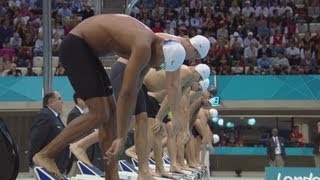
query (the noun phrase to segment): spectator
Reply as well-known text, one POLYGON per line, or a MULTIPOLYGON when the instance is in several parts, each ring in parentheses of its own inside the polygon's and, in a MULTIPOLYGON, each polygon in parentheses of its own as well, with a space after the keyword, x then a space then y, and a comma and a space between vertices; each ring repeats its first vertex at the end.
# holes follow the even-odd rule
POLYGON ((227 23, 223 24, 223 26, 217 30, 217 40, 226 41, 229 37, 229 33, 227 27, 227 23))
POLYGON ((284 68, 288 69, 288 68, 290 65, 288 60, 285 56, 285 53, 284 52, 281 52, 277 54, 279 55, 274 59, 273 65, 278 68, 284 68))
POLYGON ((92 6, 90 2, 87 2, 85 6, 85 9, 81 12, 82 16, 82 21, 92 16, 94 16, 94 12, 92 8, 92 6))
POLYGON ((161 26, 161 25, 160 21, 155 21, 155 25, 152 29, 153 32, 157 33, 164 32, 164 30, 161 26))
POLYGON ((258 67, 260 72, 262 73, 260 74, 270 74, 271 70, 273 64, 271 59, 267 57, 268 56, 264 53, 260 59, 258 59, 257 64, 258 67))
POLYGON ((193 15, 195 16, 191 18, 190 21, 190 26, 196 28, 202 28, 203 26, 203 20, 201 16, 200 18, 200 14, 197 12, 193 15))
POLYGON ((286 142, 284 138, 278 136, 278 129, 274 128, 273 130, 272 128, 272 136, 269 140, 268 144, 267 145, 267 153, 269 164, 272 167, 282 167, 285 165, 285 161, 284 161, 286 156, 285 147, 285 142, 286 142))
POLYGON ((283 35, 282 35, 280 30, 277 30, 275 35, 271 36, 270 41, 271 42, 269 42, 272 47, 274 53, 278 53, 281 52, 284 48, 285 43, 285 39, 283 35))
POLYGON ((231 57, 232 65, 234 65, 239 64, 239 63, 243 65, 243 53, 244 55, 243 47, 241 47, 241 43, 237 42, 236 41, 231 49, 231 55, 230 53, 231 57))
POLYGON ((260 44, 259 41, 255 38, 253 36, 253 32, 249 31, 251 32, 248 32, 248 36, 245 38, 243 43, 244 47, 245 48, 249 46, 250 46, 251 43, 253 43, 257 46, 261 45, 260 44))
POLYGON ((0 49, 3 48, 3 43, 9 39, 6 38, 11 37, 12 37, 13 33, 13 29, 10 25, 10 23, 8 19, 4 19, 0 21, 0 49))
POLYGON ((169 21, 166 22, 166 28, 165 26, 164 33, 165 33, 173 35, 175 35, 175 31, 171 26, 171 22, 169 21))
POLYGON ((82 2, 80 1, 82 0, 73 0, 71 6, 72 13, 78 13, 84 10, 84 6, 82 2))
POLYGON ((11 62, 8 56, 9 55, 2 55, 4 56, 0 55, 0 65, 4 67, 4 70, 9 70, 10 68, 11 62))
POLYGON ((185 16, 183 17, 189 18, 189 7, 187 7, 185 2, 183 2, 181 6, 182 7, 179 7, 175 9, 177 12, 178 16, 177 16, 179 20, 181 18, 179 17, 185 16))
POLYGON ((229 9, 229 13, 230 13, 232 17, 240 15, 241 11, 240 6, 239 8, 238 1, 237 0, 233 0, 231 4, 231 7, 229 9))
POLYGON ((302 69, 305 74, 312 74, 316 73, 317 61, 313 58, 312 57, 311 52, 309 51, 305 53, 305 58, 301 60, 300 64, 300 68, 302 69))
POLYGON ((12 47, 17 51, 19 51, 20 47, 21 49, 22 43, 22 39, 20 37, 19 32, 18 34, 17 32, 12 35, 14 36, 10 38, 10 42, 9 42, 11 46, 12 47))
POLYGON ((72 13, 68 6, 67 2, 64 2, 62 5, 62 7, 58 9, 58 15, 59 15, 63 18, 71 17, 72 15, 72 13))
POLYGON ((18 53, 17 58, 17 63, 18 67, 27 67, 27 65, 31 62, 32 62, 33 57, 32 52, 32 48, 25 45, 24 44, 18 53))
POLYGON ((272 50, 269 46, 268 48, 268 44, 266 40, 263 40, 262 42, 262 46, 259 48, 258 53, 258 58, 261 58, 263 53, 264 53, 268 56, 266 57, 272 57, 272 50))
MULTIPOLYGON (((56 91, 51 91, 44 95, 43 100, 43 107, 40 111, 35 117, 31 127, 30 131, 29 163, 30 167, 33 168, 34 164, 32 159, 34 155, 38 152, 56 137, 65 127, 60 116, 63 108, 63 103, 61 95, 56 91)), ((69 153, 70 155, 69 147, 65 147, 62 151, 59 152, 55 158, 56 163, 58 168, 62 174, 66 174, 68 170, 67 168, 69 163, 69 153)))
POLYGON ((60 45, 62 41, 62 40, 58 34, 57 33, 53 35, 52 42, 52 54, 53 56, 57 56, 59 55, 59 51, 60 45))
POLYGON ((304 145, 303 134, 299 132, 299 126, 295 126, 294 125, 293 130, 290 136, 291 142, 294 143, 295 146, 298 147, 303 147, 304 145))
POLYGON ((60 62, 56 68, 54 75, 57 76, 66 76, 66 73, 64 68, 60 62))
POLYGON ((34 56, 42 56, 43 54, 43 36, 41 32, 40 34, 39 32, 38 37, 35 43, 35 48, 34 46, 33 52, 34 56))
POLYGON ((244 49, 244 57, 245 65, 250 65, 248 64, 255 66, 257 65, 257 63, 258 49, 256 47, 254 42, 252 42, 251 41, 250 46, 249 46, 244 49))
POLYGON ((299 65, 300 63, 300 51, 298 47, 297 47, 295 42, 293 41, 289 41, 289 46, 286 50, 286 57, 288 58, 290 65, 299 65))
POLYGON ((269 15, 269 10, 266 3, 267 2, 261 1, 259 7, 258 5, 255 11, 256 15, 256 16, 260 16, 261 13, 265 18, 266 16, 266 19, 269 15))
POLYGON ((244 45, 243 41, 241 37, 239 37, 239 33, 238 32, 234 32, 233 35, 233 36, 230 41, 230 48, 233 48, 234 44, 235 43, 241 44, 240 45, 243 49, 244 45))
POLYGON ((35 73, 32 68, 32 67, 31 63, 27 68, 27 72, 26 72, 25 76, 37 76, 39 75, 35 73))
POLYGON ((250 14, 255 12, 254 8, 251 6, 251 2, 248 0, 246 1, 245 2, 244 7, 242 9, 242 15, 246 18, 247 18, 251 15, 250 14))
POLYGON ((17 65, 15 63, 11 63, 9 71, 7 72, 7 76, 22 76, 22 71, 19 69, 17 69, 17 65))
POLYGON ((12 8, 16 8, 14 7, 19 8, 21 7, 21 2, 18 0, 9 0, 9 7, 12 8))
POLYGON ((199 16, 203 16, 204 15, 204 11, 200 0, 194 0, 190 1, 190 14, 189 12, 190 17, 194 17, 195 15, 195 13, 199 13, 199 16), (194 2, 194 6, 193 4, 194 2))
POLYGON ((313 150, 315 165, 315 167, 319 168, 320 166, 320 122, 318 122, 317 125, 316 130, 317 128, 317 131, 313 139, 313 150))
POLYGON ((53 34, 58 34, 59 36, 59 37, 63 38, 65 34, 64 30, 61 23, 55 23, 55 24, 52 31, 53 34))

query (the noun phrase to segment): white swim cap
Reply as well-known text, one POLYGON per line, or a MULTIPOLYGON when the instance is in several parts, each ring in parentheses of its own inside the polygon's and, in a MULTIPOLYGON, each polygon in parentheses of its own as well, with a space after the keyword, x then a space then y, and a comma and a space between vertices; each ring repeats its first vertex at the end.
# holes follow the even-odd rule
POLYGON ((184 61, 186 56, 186 52, 184 48, 181 44, 181 43, 176 41, 170 40, 172 41, 165 41, 163 47, 164 61, 161 65, 161 68, 166 71, 175 71, 181 67, 184 61))
POLYGON ((213 117, 217 117, 218 115, 218 111, 215 109, 213 108, 209 110, 211 116, 213 117))
POLYGON ((200 74, 203 80, 209 78, 210 74, 210 69, 208 65, 204 64, 199 64, 195 66, 195 70, 200 74))
POLYGON ((220 140, 220 136, 218 134, 214 134, 212 140, 213 140, 213 144, 217 144, 220 140))
POLYGON ((215 144, 219 142, 220 140, 220 139, 219 135, 215 134, 213 134, 213 144, 215 144))
POLYGON ((200 85, 203 91, 207 91, 208 88, 210 83, 210 82, 208 78, 207 79, 200 81, 199 82, 200 85))
POLYGON ((201 58, 204 58, 208 53, 210 46, 210 41, 205 37, 201 35, 197 35, 195 36, 191 38, 190 37, 190 41, 192 45, 198 52, 201 58))

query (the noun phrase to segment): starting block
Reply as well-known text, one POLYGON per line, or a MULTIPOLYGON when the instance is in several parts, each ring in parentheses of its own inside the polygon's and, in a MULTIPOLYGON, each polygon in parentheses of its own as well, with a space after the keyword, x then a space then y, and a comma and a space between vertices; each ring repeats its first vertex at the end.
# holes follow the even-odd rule
MULTIPOLYGON (((37 180, 58 180, 60 179, 48 171, 44 168, 37 166, 32 170, 34 170, 37 180)), ((70 180, 67 177, 63 176, 63 180, 70 180)))

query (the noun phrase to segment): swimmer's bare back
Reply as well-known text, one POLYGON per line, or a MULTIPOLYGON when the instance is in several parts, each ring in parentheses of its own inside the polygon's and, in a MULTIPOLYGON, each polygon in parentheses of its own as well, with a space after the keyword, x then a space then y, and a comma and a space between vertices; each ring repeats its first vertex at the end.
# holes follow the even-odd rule
POLYGON ((134 46, 140 43, 149 43, 150 47, 155 41, 161 41, 149 28, 139 21, 131 17, 126 15, 116 14, 104 14, 91 17, 83 21, 74 28, 70 33, 71 33, 85 40, 97 55, 101 55, 106 54, 111 52, 115 52, 122 57, 129 58, 129 57, 134 46))

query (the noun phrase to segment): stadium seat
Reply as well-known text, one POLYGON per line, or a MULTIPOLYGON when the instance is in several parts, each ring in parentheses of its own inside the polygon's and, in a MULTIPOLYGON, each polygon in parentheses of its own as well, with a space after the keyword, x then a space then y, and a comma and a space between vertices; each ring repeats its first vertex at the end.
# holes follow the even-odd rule
POLYGON ((37 56, 33 58, 33 67, 43 67, 43 57, 39 56, 37 56))

